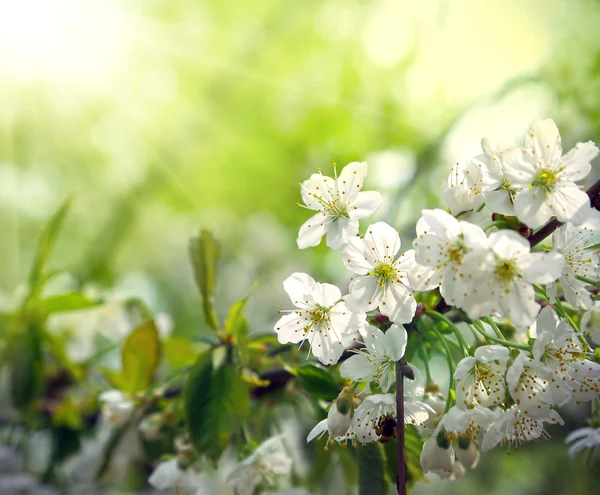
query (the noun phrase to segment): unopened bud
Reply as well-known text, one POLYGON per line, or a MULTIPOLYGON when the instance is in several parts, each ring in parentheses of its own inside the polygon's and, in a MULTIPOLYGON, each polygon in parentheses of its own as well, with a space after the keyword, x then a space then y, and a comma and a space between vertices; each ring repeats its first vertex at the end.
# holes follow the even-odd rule
POLYGON ((381 313, 376 313, 375 318, 376 322, 380 324, 386 324, 390 323, 390 322, 389 318, 381 313))
POLYGON ((528 238, 529 237, 531 233, 531 229, 525 225, 522 225, 518 227, 517 232, 522 236, 526 238, 528 238))
POLYGON ((454 450, 450 448, 441 448, 438 444, 437 438, 431 437, 424 442, 420 457, 420 462, 422 467, 425 472, 433 471, 438 472, 449 472, 452 470, 455 458, 454 455, 454 450))
POLYGON ((352 387, 348 386, 341 391, 337 398, 335 402, 338 412, 344 415, 350 414, 353 408, 354 390, 352 387))

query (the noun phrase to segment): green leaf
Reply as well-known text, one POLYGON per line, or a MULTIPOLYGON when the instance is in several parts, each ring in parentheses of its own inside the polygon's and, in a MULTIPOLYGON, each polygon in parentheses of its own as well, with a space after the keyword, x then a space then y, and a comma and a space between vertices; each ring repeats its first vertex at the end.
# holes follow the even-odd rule
POLYGON ((217 459, 226 447, 233 432, 237 430, 240 426, 242 418, 246 417, 250 411, 250 402, 248 386, 240 377, 237 368, 226 363, 216 368, 213 364, 213 351, 201 355, 190 372, 184 390, 184 407, 188 431, 191 439, 198 453, 217 459))
POLYGON ((101 304, 101 302, 92 300, 77 291, 65 294, 50 296, 43 299, 39 302, 39 307, 44 313, 48 314, 72 311, 87 309, 101 304))
POLYGON ((27 300, 36 299, 39 295, 44 283, 47 278, 46 276, 45 269, 53 248, 55 241, 62 226, 67 212, 70 206, 71 200, 69 197, 52 216, 46 225, 39 239, 29 277, 30 294, 27 300))
POLYGON ((369 443, 357 449, 357 454, 359 477, 359 495, 388 495, 388 484, 385 478, 385 471, 384 458, 381 444, 377 443, 369 443))
POLYGON ((420 457, 422 449, 423 443, 417 427, 413 425, 407 425, 405 429, 405 449, 407 468, 408 486, 412 486, 415 482, 424 480, 423 473, 420 462, 420 457))
POLYGON ((213 306, 213 294, 216 281, 217 271, 217 267, 220 255, 220 247, 210 232, 206 230, 202 230, 198 238, 191 238, 189 249, 196 282, 200 290, 203 300, 203 307, 207 325, 214 330, 218 330, 219 326, 218 321, 213 306))
POLYGON ((31 324, 12 342, 11 349, 10 388, 13 405, 18 409, 24 411, 38 398, 43 386, 44 377, 43 374, 43 358, 41 338, 41 332, 37 325, 31 324))
POLYGON ((340 388, 339 384, 331 372, 323 367, 311 363, 307 363, 295 369, 294 372, 303 388, 310 393, 310 395, 317 399, 330 400, 334 399, 339 394, 340 388))
POLYGON ((248 333, 248 325, 247 320, 242 313, 245 305, 248 298, 247 297, 233 304, 230 309, 227 317, 225 321, 225 333, 232 336, 237 340, 245 340, 248 333))
POLYGON ((153 320, 149 320, 144 323, 132 331, 125 341, 122 351, 122 371, 117 373, 106 370, 104 372, 112 385, 127 393, 131 394, 147 390, 151 384, 160 356, 160 342, 157 328, 153 320))

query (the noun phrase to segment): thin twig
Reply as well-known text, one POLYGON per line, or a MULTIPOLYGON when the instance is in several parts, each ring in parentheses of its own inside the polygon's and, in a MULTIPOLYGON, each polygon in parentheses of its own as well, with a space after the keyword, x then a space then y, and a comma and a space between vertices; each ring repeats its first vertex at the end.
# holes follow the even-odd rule
POLYGON ((404 389, 403 385, 404 375, 404 366, 400 360, 396 364, 396 397, 397 419, 397 490, 399 495, 406 495, 407 474, 406 467, 405 450, 404 399, 404 389))

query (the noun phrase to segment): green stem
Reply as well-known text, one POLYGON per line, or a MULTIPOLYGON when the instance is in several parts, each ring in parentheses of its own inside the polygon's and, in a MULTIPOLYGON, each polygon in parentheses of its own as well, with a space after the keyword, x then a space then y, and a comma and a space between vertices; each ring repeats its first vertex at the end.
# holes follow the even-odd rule
POLYGON ((515 348, 517 349, 529 351, 530 347, 526 345, 516 343, 497 338, 492 336, 487 333, 480 322, 476 320, 473 322, 473 326, 482 336, 490 341, 509 347, 515 348))
POLYGON ((498 220, 490 223, 483 228, 484 232, 491 228, 496 227, 500 228, 501 229, 509 229, 514 230, 514 226, 507 222, 502 220, 498 220))
POLYGON ((463 348, 463 351, 466 357, 468 355, 470 346, 469 346, 461 332, 455 324, 445 316, 441 314, 434 311, 426 311, 425 315, 438 322, 442 322, 449 326, 455 335, 457 339, 463 348))
POLYGON ((577 275, 576 278, 595 287, 600 287, 600 281, 591 279, 586 277, 581 276, 577 275))
POLYGON ((454 363, 451 356, 451 353, 446 340, 439 331, 436 327, 431 327, 432 331, 437 335, 438 339, 438 345, 441 345, 442 350, 447 362, 449 371, 449 382, 447 398, 445 410, 444 412, 446 412, 450 409, 451 405, 451 391, 454 385, 454 363))
POLYGON ((579 331, 579 328, 571 317, 567 312, 564 306, 558 297, 556 297, 556 300, 554 304, 555 305, 557 309, 559 314, 566 319, 569 324, 577 331, 579 331))
POLYGON ((505 338, 503 334, 499 328, 494 320, 490 317, 483 318, 483 322, 484 321, 490 325, 496 334, 497 337, 504 340, 505 338))
POLYGON ((425 350, 421 344, 418 349, 419 356, 422 361, 423 361, 425 369, 427 382, 431 382, 432 380, 430 368, 429 363, 429 358, 426 354, 425 350))

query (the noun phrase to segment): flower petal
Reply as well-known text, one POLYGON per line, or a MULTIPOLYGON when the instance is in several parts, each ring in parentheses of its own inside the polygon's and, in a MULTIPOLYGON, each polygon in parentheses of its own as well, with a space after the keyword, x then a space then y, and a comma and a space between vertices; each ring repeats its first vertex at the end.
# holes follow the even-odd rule
POLYGON ((340 218, 336 218, 325 224, 326 234, 327 234, 326 241, 327 246, 335 250, 344 248, 347 243, 349 238, 358 234, 359 224, 358 220, 354 220, 341 217, 340 218))
POLYGON ((561 139, 558 128, 552 119, 535 119, 531 125, 525 140, 525 148, 531 151, 537 157, 543 161, 544 166, 558 165, 562 154, 561 139))
POLYGON ((516 213, 518 218, 524 223, 531 228, 537 228, 549 221, 554 214, 554 210, 547 194, 538 186, 524 189, 516 195, 514 203, 516 213))
POLYGON ((393 261, 401 246, 400 238, 397 231, 387 223, 383 222, 377 222, 368 227, 364 237, 366 251, 371 251, 375 260, 389 263, 393 261))
POLYGON ((399 361, 404 355, 407 343, 408 337, 406 329, 401 325, 393 324, 384 335, 385 349, 387 355, 395 362, 399 361))
POLYGON ((367 174, 367 162, 352 162, 345 166, 338 177, 337 184, 342 199, 348 204, 354 201, 360 190, 362 188, 364 179, 367 174))
POLYGON ((284 290, 286 291, 290 298, 290 299, 295 305, 301 304, 303 305, 298 307, 304 307, 304 302, 307 298, 307 295, 311 294, 313 287, 316 283, 314 279, 305 273, 295 272, 286 279, 283 283, 284 290))
POLYGON ((397 323, 407 323, 411 322, 415 314, 417 305, 414 297, 411 291, 404 285, 395 281, 394 283, 388 283, 385 288, 382 299, 379 305, 379 309, 384 315, 388 316, 391 321, 397 323))
POLYGON ((558 279, 561 274, 566 262, 563 255, 556 252, 550 253, 531 253, 527 256, 523 257, 520 262, 520 266, 523 270, 523 278, 530 283, 547 284, 553 282, 558 279))
POLYGON ((349 294, 345 299, 347 307, 352 311, 361 313, 373 310, 378 306, 382 295, 382 290, 376 278, 369 276, 362 276, 356 278, 350 283, 349 294))
POLYGON ((317 213, 307 220, 301 227, 297 239, 297 244, 300 249, 316 246, 320 243, 321 239, 326 232, 326 228, 327 216, 322 213, 317 213))
POLYGON ((595 143, 591 141, 583 143, 579 143, 562 157, 562 164, 564 177, 574 182, 582 179, 588 176, 591 171, 591 161, 597 157, 599 150, 595 143))
POLYGON ((349 206, 349 214, 350 218, 358 220, 366 218, 378 211, 382 203, 382 197, 380 193, 376 191, 367 191, 363 192, 360 192, 349 206))

